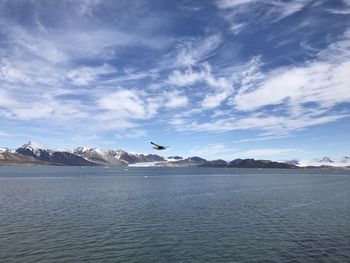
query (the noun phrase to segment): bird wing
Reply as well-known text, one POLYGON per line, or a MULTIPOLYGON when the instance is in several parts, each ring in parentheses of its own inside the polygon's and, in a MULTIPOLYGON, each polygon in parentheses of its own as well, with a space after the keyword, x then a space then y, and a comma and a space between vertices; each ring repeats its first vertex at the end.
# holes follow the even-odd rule
POLYGON ((150 142, 151 144, 159 147, 160 145, 157 144, 153 142, 150 142))

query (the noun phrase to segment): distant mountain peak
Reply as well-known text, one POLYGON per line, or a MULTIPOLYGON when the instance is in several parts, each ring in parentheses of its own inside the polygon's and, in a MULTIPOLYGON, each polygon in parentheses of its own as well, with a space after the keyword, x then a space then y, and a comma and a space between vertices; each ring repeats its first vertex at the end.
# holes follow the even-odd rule
POLYGON ((348 156, 344 156, 340 162, 343 163, 350 163, 350 157, 348 156))
POLYGON ((194 157, 190 157, 184 160, 186 160, 192 162, 194 162, 205 163, 207 160, 203 158, 196 156, 192 156, 194 157))
POLYGON ((11 151, 12 150, 7 147, 2 147, 4 148, 0 148, 0 153, 11 152, 11 151))
POLYGON ((297 165, 297 167, 300 163, 300 160, 296 159, 292 159, 290 160, 286 160, 285 163, 292 164, 293 165, 297 165))
POLYGON ((33 141, 29 141, 29 142, 25 144, 20 148, 29 148, 33 150, 40 149, 44 149, 46 148, 42 145, 38 143, 33 141))
POLYGON ((48 163, 56 165, 76 165, 80 166, 84 165, 88 166, 95 165, 97 164, 90 162, 79 156, 74 154, 67 151, 62 151, 46 149, 41 145, 37 143, 30 141, 21 147, 16 150, 16 153, 19 154, 32 157, 38 160, 48 163))
POLYGON ((317 160, 317 162, 324 163, 334 163, 334 161, 330 159, 330 158, 325 156, 325 157, 322 158, 317 160))

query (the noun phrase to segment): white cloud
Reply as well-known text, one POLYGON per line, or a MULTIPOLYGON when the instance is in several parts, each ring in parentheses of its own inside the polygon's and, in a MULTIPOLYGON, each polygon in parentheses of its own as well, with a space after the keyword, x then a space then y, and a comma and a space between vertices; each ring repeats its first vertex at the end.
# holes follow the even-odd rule
POLYGON ((195 147, 188 152, 192 156, 199 156, 203 158, 205 158, 209 160, 219 159, 232 160, 234 157, 237 150, 232 149, 222 143, 215 143, 217 144, 212 144, 204 146, 199 147, 195 147))
MULTIPOLYGON (((349 83, 350 61, 350 32, 345 32, 344 37, 324 50, 319 52, 317 58, 302 65, 277 68, 271 71, 263 71, 261 58, 256 57, 240 68, 239 73, 232 76, 233 88, 230 87, 230 78, 226 78, 221 90, 216 84, 217 97, 213 94, 207 94, 203 102, 209 103, 201 106, 209 108, 210 106, 214 108, 225 100, 232 100, 230 115, 226 110, 224 115, 217 115, 215 111, 211 117, 204 120, 196 119, 177 118, 173 124, 181 131, 200 131, 223 132, 238 130, 260 130, 265 138, 270 138, 287 134, 292 131, 297 131, 311 126, 324 124, 350 117, 349 113, 335 108, 343 103, 350 103, 349 83)), ((202 81, 219 83, 211 74, 201 75, 202 81)))
POLYGON ((180 129, 196 131, 226 132, 235 130, 256 129, 266 129, 277 128, 283 125, 284 119, 280 117, 247 117, 238 119, 231 117, 222 118, 209 122, 203 122, 201 123, 196 121, 189 124, 183 125, 180 129))
POLYGON ((188 100, 187 96, 184 95, 177 91, 173 91, 173 92, 168 93, 164 96, 168 98, 166 102, 165 101, 165 106, 168 108, 175 108, 184 107, 188 105, 188 100))
MULTIPOLYGON (((166 47, 171 39, 157 34, 147 37, 147 31, 143 34, 115 24, 111 27, 108 21, 95 17, 94 10, 100 3, 93 0, 84 0, 70 2, 71 8, 64 13, 60 2, 53 6, 36 3, 29 3, 36 10, 33 14, 33 24, 22 24, 5 15, 0 18, 1 27, 0 32, 4 40, 0 48, 0 53, 3 57, 0 61, 0 116, 11 119, 20 120, 46 120, 48 125, 54 125, 65 122, 65 126, 78 126, 82 125, 88 129, 103 129, 118 130, 137 126, 136 121, 153 117, 163 105, 165 99, 154 98, 131 89, 131 95, 121 89, 109 96, 111 90, 115 90, 115 82, 134 80, 149 77, 154 78, 157 74, 151 71, 139 72, 123 72, 122 69, 117 71, 107 60, 112 57, 116 59, 119 51, 127 46, 142 47, 146 49, 157 49, 166 47), (51 20, 41 20, 42 11, 46 15, 56 6, 59 10, 55 11, 51 20), (94 124, 90 125, 88 120, 92 120, 94 124), (68 17, 73 12, 76 16, 68 17), (113 102, 117 102, 118 110, 113 102)), ((2 11, 6 8, 15 8, 10 5, 4 5, 2 11)))
POLYGON ((67 73, 67 77, 70 79, 73 84, 80 86, 88 85, 91 83, 96 81, 100 75, 104 75, 114 73, 116 72, 116 69, 112 66, 107 64, 103 64, 102 66, 95 67, 91 67, 83 66, 72 70, 67 73))
POLYGON ((298 0, 300 1, 286 2, 278 1, 274 2, 276 7, 280 9, 279 13, 280 13, 278 20, 282 19, 294 14, 294 13, 298 12, 303 9, 306 5, 307 5, 312 1, 298 0))
POLYGON ((290 155, 291 153, 295 153, 300 151, 299 149, 285 148, 260 148, 244 150, 235 149, 228 146, 222 143, 215 143, 217 144, 212 144, 200 147, 196 147, 190 150, 189 152, 191 156, 200 156, 209 160, 219 159, 223 159, 229 161, 239 158, 254 158, 258 159, 262 158, 283 159, 283 156, 290 155))
POLYGON ((63 120, 69 120, 85 118, 89 115, 86 106, 77 101, 63 100, 63 101, 52 98, 36 98, 28 96, 22 96, 20 100, 18 98, 14 99, 12 96, 5 92, 0 90, 0 92, 2 99, 0 99, 0 108, 2 108, 2 112, 7 118, 14 119, 26 120, 39 119, 54 120, 54 122, 59 122, 63 120))
POLYGON ((175 65, 180 67, 183 66, 187 67, 195 65, 210 56, 218 47, 222 43, 222 39, 220 35, 212 35, 207 37, 201 38, 196 38, 185 41, 180 44, 177 49, 175 60, 175 65))
POLYGON ((317 125, 325 124, 331 122, 350 117, 350 114, 337 114, 335 115, 319 116, 305 115, 307 116, 290 117, 268 116, 254 117, 248 116, 236 119, 237 118, 227 117, 212 121, 201 122, 195 121, 190 123, 184 122, 182 123, 178 122, 177 130, 182 131, 199 131, 222 132, 226 132, 238 130, 257 130, 264 131, 264 135, 267 136, 285 135, 289 132, 317 125))
POLYGON ((239 69, 237 70, 239 73, 235 78, 236 85, 239 86, 238 94, 246 93, 255 89, 257 83, 264 79, 265 75, 261 72, 261 68, 263 64, 260 56, 254 56, 244 65, 239 69))
POLYGON ((206 93, 200 104, 202 109, 211 109, 216 108, 233 95, 235 91, 235 85, 236 87, 238 82, 240 86, 239 93, 245 92, 254 88, 255 82, 260 80, 265 76, 259 71, 262 64, 261 59, 259 56, 253 57, 245 64, 236 66, 232 71, 227 73, 222 76, 218 77, 214 75, 212 67, 209 63, 203 63, 197 66, 196 70, 191 67, 183 70, 174 70, 169 76, 166 83, 176 86, 185 87, 189 87, 201 82, 213 90, 206 93))
POLYGON ((101 1, 102 0, 81 0, 79 1, 74 1, 79 7, 78 11, 82 16, 85 15, 92 16, 93 10, 98 6, 101 1))
POLYGON ((218 8, 234 8, 240 5, 249 4, 256 2, 258 0, 221 0, 217 1, 218 8))
POLYGON ((342 1, 344 5, 344 6, 340 8, 330 8, 326 10, 329 12, 335 14, 349 15, 350 13, 350 1, 348 0, 344 0, 342 1))
POLYGON ((97 124, 94 129, 101 130, 114 130, 131 128, 139 126, 141 121, 150 119, 156 116, 162 107, 169 108, 169 106, 173 108, 178 107, 183 107, 185 102, 184 96, 179 93, 175 94, 178 97, 174 97, 174 101, 168 98, 166 94, 162 95, 154 95, 135 89, 127 89, 119 87, 117 91, 107 93, 101 92, 96 99, 96 106, 95 111, 92 112, 92 117, 97 124))
POLYGON ((112 116, 116 119, 121 118, 140 119, 148 117, 147 106, 139 95, 137 91, 133 90, 120 89, 120 90, 114 92, 109 94, 104 95, 97 100, 97 105, 102 109, 110 111, 112 116))
POLYGON ((231 93, 231 87, 229 83, 226 83, 226 81, 222 79, 222 87, 220 90, 213 94, 207 94, 204 98, 201 104, 202 107, 208 109, 215 108, 219 106, 231 93))
MULTIPOLYGON (((154 69, 139 71, 129 68, 124 68, 124 70, 120 71, 111 78, 105 80, 101 80, 100 83, 107 85, 111 85, 118 84, 125 82, 132 81, 147 79, 158 79, 159 77, 159 69, 154 69)), ((158 89, 161 85, 157 83, 152 83, 151 85, 154 90, 158 89)))
POLYGON ((200 81, 204 81, 211 75, 210 71, 208 67, 204 67, 199 71, 195 71, 191 68, 183 70, 184 71, 178 70, 174 70, 169 76, 167 82, 169 84, 182 87, 191 86, 200 81))
POLYGON ((350 14, 350 10, 349 8, 347 9, 327 9, 327 11, 334 14, 348 15, 350 14))
POLYGON ((0 69, 0 78, 6 81, 13 82, 26 82, 30 81, 30 78, 23 73, 20 69, 12 67, 6 63, 0 63, 3 64, 0 69))
POLYGON ((217 107, 231 94, 232 90, 232 85, 231 81, 223 77, 216 77, 213 75, 211 65, 206 63, 200 65, 200 69, 196 71, 191 68, 186 69, 182 71, 178 70, 173 71, 168 78, 167 83, 177 86, 191 86, 197 83, 197 82, 201 82, 205 84, 214 91, 206 94, 201 103, 201 107, 209 109, 217 107))
POLYGON ((276 157, 271 159, 280 158, 284 156, 299 151, 298 149, 288 149, 268 148, 264 148, 262 149, 253 149, 237 152, 236 151, 236 156, 240 156, 242 158, 263 158, 270 157, 268 158, 274 157, 276 157))
POLYGON ((238 32, 241 32, 244 28, 248 26, 248 23, 238 22, 233 22, 230 27, 231 32, 236 35, 240 33, 238 32))
POLYGON ((260 26, 266 24, 275 23, 300 11, 307 5, 313 1, 311 0, 301 0, 289 1, 273 0, 269 1, 247 0, 217 0, 216 3, 219 8, 224 11, 224 16, 231 25, 230 27, 232 32, 235 34, 239 33, 247 27, 253 24, 255 27, 260 26))
MULTIPOLYGON (((16 52, 12 55, 22 56, 26 56, 31 55, 53 64, 66 61, 68 59, 67 55, 65 51, 55 39, 56 35, 49 35, 45 32, 29 32, 18 26, 6 25, 8 26, 5 31, 5 33, 12 44, 13 48, 12 52, 16 52)), ((67 39, 61 43, 67 45, 67 39)))
POLYGON ((0 108, 11 107, 17 105, 17 102, 15 98, 14 98, 4 90, 1 90, 0 88, 0 108))
POLYGON ((298 104, 299 105, 304 103, 313 102, 329 107, 342 102, 350 101, 349 85, 348 80, 348 72, 350 72, 350 61, 346 61, 337 65, 327 63, 317 62, 312 63, 304 67, 283 69, 272 72, 270 76, 259 86, 254 91, 237 95, 234 99, 234 104, 237 109, 242 110, 254 110, 263 106, 284 103, 298 104))

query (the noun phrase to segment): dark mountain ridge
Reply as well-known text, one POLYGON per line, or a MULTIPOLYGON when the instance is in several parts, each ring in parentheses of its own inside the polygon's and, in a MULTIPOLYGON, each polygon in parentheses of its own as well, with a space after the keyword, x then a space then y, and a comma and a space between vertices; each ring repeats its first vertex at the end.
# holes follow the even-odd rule
POLYGON ((15 154, 20 154, 26 156, 32 157, 38 160, 55 165, 79 166, 94 166, 98 164, 86 160, 80 156, 64 151, 56 151, 45 149, 39 148, 35 145, 33 143, 29 142, 16 150, 15 154))

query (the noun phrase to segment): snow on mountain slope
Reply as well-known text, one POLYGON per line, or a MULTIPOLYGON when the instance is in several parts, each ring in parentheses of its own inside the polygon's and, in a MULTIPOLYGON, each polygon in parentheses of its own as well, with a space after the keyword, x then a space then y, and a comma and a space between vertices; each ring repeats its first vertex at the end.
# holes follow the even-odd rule
POLYGON ((317 159, 315 159, 315 162, 328 164, 331 163, 335 163, 335 161, 334 161, 330 158, 325 156, 325 157, 317 159))
POLYGON ((39 160, 58 165, 63 165, 82 166, 86 166, 97 165, 79 156, 69 152, 61 151, 55 151, 50 149, 46 149, 42 146, 36 143, 30 142, 17 149, 15 153, 33 157, 39 160))
POLYGON ((5 147, 1 147, 3 148, 0 148, 0 153, 14 153, 16 150, 5 147))
POLYGON ((47 157, 52 155, 53 151, 48 149, 45 149, 45 147, 37 143, 30 141, 29 142, 25 144, 21 147, 16 150, 17 153, 19 153, 31 156, 37 158, 47 157))
POLYGON ((72 152, 75 154, 82 157, 87 160, 100 164, 107 165, 125 165, 143 162, 150 162, 165 161, 163 157, 157 155, 151 154, 146 155, 141 153, 132 153, 121 150, 105 150, 96 148, 92 148, 78 147, 72 152))
POLYGON ((129 164, 125 161, 120 159, 120 153, 119 151, 109 150, 104 150, 96 148, 77 147, 73 152, 75 154, 89 161, 100 164, 105 165, 126 165, 129 164))
POLYGON ((328 157, 325 157, 312 160, 300 160, 297 165, 301 167, 312 166, 324 166, 341 167, 345 167, 350 165, 350 157, 346 157, 346 156, 341 159, 343 160, 334 160, 328 157))

